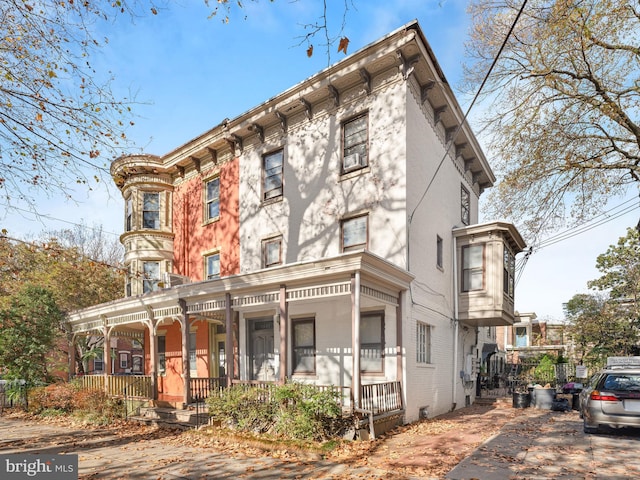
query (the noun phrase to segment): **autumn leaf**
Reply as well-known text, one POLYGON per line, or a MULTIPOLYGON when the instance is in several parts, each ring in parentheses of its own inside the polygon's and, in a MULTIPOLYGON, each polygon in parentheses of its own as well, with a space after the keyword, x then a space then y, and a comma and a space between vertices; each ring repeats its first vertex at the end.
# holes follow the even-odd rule
POLYGON ((37 113, 36 116, 36 121, 42 121, 43 119, 43 117, 41 113, 37 113))
POLYGON ((339 42, 338 51, 339 52, 343 51, 345 55, 347 54, 347 50, 349 42, 349 39, 346 37, 342 37, 339 42))
POLYGON ((308 57, 312 57, 313 53, 313 45, 310 45, 307 50, 307 52, 306 52, 308 57))

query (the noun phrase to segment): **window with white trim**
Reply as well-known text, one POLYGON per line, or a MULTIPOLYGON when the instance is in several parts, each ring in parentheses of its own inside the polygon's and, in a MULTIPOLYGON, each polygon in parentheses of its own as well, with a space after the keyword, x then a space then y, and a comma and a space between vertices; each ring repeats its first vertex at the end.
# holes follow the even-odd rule
POLYGON ((93 361, 93 370, 96 372, 100 372, 104 371, 103 353, 101 352, 97 352, 95 357, 93 361))
POLYGON ((148 262, 143 262, 143 293, 147 293, 158 290, 158 284, 160 280, 160 266, 159 262, 155 261, 148 262))
POLYGON ((342 124, 343 139, 342 173, 346 173, 366 167, 368 164, 368 113, 365 113, 349 120, 342 124))
POLYGON ((462 247, 462 290, 465 292, 484 289, 484 245, 470 245, 462 247))
POLYGON ((120 364, 120 369, 127 369, 128 367, 128 354, 126 353, 121 353, 119 354, 120 364))
POLYGON ((206 279, 212 279, 220 277, 220 252, 205 256, 206 279))
POLYGON ((416 363, 427 364, 431 363, 431 326, 422 322, 417 322, 416 349, 417 354, 416 363))
POLYGON ((131 195, 126 199, 125 230, 127 232, 132 230, 133 228, 132 222, 133 212, 133 196, 131 195))
POLYGON ((357 217, 353 217, 348 219, 342 220, 341 226, 342 244, 342 251, 344 252, 353 250, 364 249, 367 247, 368 235, 368 215, 362 215, 357 217))
POLYGON ((157 192, 143 192, 143 228, 148 229, 160 229, 160 194, 157 192))
POLYGON ((442 238, 438 235, 436 237, 436 266, 441 269, 443 268, 443 242, 442 238))
POLYGON ((206 182, 206 196, 205 200, 206 206, 206 216, 205 221, 210 221, 219 218, 220 214, 220 180, 218 176, 206 182))

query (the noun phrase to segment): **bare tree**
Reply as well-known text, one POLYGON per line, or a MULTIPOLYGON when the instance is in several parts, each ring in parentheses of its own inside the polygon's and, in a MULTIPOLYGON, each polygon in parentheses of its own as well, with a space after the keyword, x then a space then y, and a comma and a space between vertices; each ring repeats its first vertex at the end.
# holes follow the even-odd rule
POLYGON ((95 38, 96 23, 115 19, 124 14, 130 16, 153 6, 151 2, 134 0, 130 2, 33 0, 4 0, 0 6, 0 190, 7 204, 16 199, 31 201, 32 192, 72 195, 73 185, 84 184, 91 188, 92 183, 109 177, 108 164, 126 145, 126 129, 130 121, 131 99, 116 99, 110 89, 111 78, 107 72, 97 72, 92 65, 93 56, 108 40, 95 38))
MULTIPOLYGON (((499 181, 496 189, 489 193, 488 209, 491 216, 504 216, 524 222, 521 227, 535 242, 536 236, 565 224, 567 218, 579 223, 600 211, 608 199, 625 193, 632 184, 636 188, 640 177, 640 48, 640 10, 637 0, 534 0, 528 2, 484 90, 486 105, 484 122, 490 137, 490 147, 499 181)), ((471 90, 479 85, 522 4, 521 0, 474 0, 469 9, 472 19, 471 39, 468 45, 469 58, 465 71, 465 86, 471 90)))

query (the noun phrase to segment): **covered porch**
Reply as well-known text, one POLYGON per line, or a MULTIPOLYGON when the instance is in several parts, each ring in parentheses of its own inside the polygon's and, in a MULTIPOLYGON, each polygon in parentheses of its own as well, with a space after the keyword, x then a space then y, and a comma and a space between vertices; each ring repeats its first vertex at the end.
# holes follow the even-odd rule
POLYGON ((111 336, 126 331, 136 331, 144 337, 144 375, 114 375, 106 361, 103 375, 87 375, 81 380, 86 387, 101 388, 111 394, 143 397, 155 402, 169 402, 180 409, 234 383, 281 383, 292 380, 323 388, 339 388, 344 408, 378 415, 404 411, 402 327, 405 293, 412 278, 409 273, 367 252, 355 252, 324 260, 279 267, 253 273, 182 285, 85 309, 69 316, 68 325, 74 336, 92 334, 105 336, 105 359, 111 336))

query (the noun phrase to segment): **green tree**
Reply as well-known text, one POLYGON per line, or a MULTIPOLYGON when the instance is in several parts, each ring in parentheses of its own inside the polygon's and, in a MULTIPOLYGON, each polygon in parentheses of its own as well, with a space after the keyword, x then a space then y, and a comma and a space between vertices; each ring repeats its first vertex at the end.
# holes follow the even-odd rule
MULTIPOLYGON (((26 285, 36 285, 50 292, 60 310, 65 314, 71 311, 123 297, 124 273, 121 267, 122 249, 116 238, 108 239, 100 227, 90 228, 79 226, 72 230, 64 230, 43 235, 41 240, 27 242, 0 236, 0 308, 9 306, 26 285)), ((58 371, 67 371, 69 335, 59 324, 53 333, 55 346, 49 357, 50 364, 58 371)), ((84 361, 102 350, 102 338, 93 336, 76 338, 74 354, 78 371, 83 372, 84 361)))
POLYGON ((10 304, 7 308, 0 310, 0 365, 8 378, 25 380, 29 383, 50 381, 51 377, 48 367, 47 356, 52 348, 60 325, 63 319, 63 314, 58 307, 52 293, 44 288, 32 285, 24 285, 12 298, 10 304))
MULTIPOLYGON (((487 203, 488 213, 522 220, 521 228, 533 238, 547 230, 557 228, 570 218, 577 223, 600 211, 608 199, 621 194, 640 180, 640 48, 640 10, 637 0, 532 0, 527 3, 483 91, 487 101, 484 119, 499 181, 489 194, 487 203)), ((465 70, 465 87, 475 92, 524 2, 520 0, 474 0, 469 7, 472 23, 468 46, 469 58, 465 70)))
POLYGON ((606 253, 597 256, 596 268, 602 273, 601 277, 588 283, 588 287, 603 291, 608 291, 612 299, 619 303, 621 308, 626 308, 628 316, 636 322, 640 319, 639 303, 640 289, 640 235, 637 229, 628 228, 626 235, 618 240, 617 245, 611 245, 606 253))
POLYGON ((564 305, 565 315, 569 322, 568 333, 573 341, 576 358, 579 364, 584 364, 591 367, 599 367, 605 365, 607 356, 624 356, 634 354, 640 338, 635 322, 626 315, 624 309, 616 302, 611 300, 607 294, 578 294, 573 297, 564 305))

